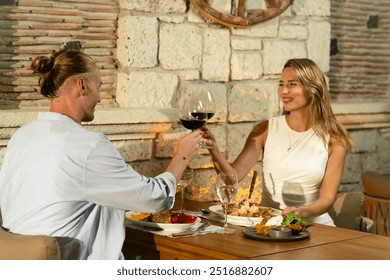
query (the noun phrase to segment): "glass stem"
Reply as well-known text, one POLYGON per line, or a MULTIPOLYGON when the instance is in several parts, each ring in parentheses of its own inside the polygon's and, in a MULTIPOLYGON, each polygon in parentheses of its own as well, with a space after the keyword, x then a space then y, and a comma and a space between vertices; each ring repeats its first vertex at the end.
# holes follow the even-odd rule
POLYGON ((227 225, 227 206, 229 205, 225 204, 224 203, 225 208, 224 206, 224 213, 225 214, 224 217, 225 215, 224 226, 225 230, 228 226, 227 225))
POLYGON ((185 194, 185 186, 182 186, 181 201, 181 207, 180 211, 183 212, 184 212, 184 208, 185 194))

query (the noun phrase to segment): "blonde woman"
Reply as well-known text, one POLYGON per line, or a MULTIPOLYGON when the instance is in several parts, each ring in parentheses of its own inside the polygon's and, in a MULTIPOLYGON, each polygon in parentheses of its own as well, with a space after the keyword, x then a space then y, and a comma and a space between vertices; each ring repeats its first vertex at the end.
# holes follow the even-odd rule
POLYGON ((259 123, 252 129, 240 154, 232 163, 227 162, 220 151, 213 135, 205 127, 208 142, 214 146, 209 151, 217 172, 225 171, 234 172, 241 181, 253 167, 261 155, 263 155, 263 184, 262 205, 284 210, 283 214, 296 213, 301 217, 315 222, 330 225, 334 225, 331 217, 327 214, 335 199, 342 176, 347 153, 352 151, 353 143, 348 133, 336 119, 332 111, 329 101, 329 95, 324 75, 318 66, 311 59, 291 59, 284 65, 279 84, 278 93, 283 106, 283 115, 259 123))

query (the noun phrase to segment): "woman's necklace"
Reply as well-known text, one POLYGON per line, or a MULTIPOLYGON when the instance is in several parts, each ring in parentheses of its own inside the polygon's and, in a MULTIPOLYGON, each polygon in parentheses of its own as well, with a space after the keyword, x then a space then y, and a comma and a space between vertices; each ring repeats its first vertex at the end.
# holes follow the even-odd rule
MULTIPOLYGON (((298 146, 300 142, 304 139, 305 139, 308 134, 307 131, 299 133, 297 133, 291 129, 286 119, 288 133, 288 137, 289 143, 287 150, 287 152, 288 152, 298 146), (298 138, 297 134, 300 134, 298 138)), ((312 132, 310 136, 306 141, 306 142, 312 137, 313 133, 312 132)))
POLYGON ((291 128, 288 125, 288 135, 289 145, 287 149, 288 152, 292 149, 300 142, 303 137, 297 139, 293 133, 291 128))

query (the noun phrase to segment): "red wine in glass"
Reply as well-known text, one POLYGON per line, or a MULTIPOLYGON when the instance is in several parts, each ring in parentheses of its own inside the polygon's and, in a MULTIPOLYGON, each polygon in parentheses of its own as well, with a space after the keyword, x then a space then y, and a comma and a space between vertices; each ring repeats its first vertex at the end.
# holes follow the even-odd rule
POLYGON ((200 91, 193 97, 196 101, 201 103, 203 106, 204 112, 208 113, 207 114, 207 118, 208 120, 211 119, 214 115, 216 111, 216 106, 213 95, 210 91, 200 91))
POLYGON ((191 100, 193 99, 186 99, 181 109, 180 114, 180 120, 182 125, 186 128, 191 130, 195 130, 200 128, 204 126, 206 124, 207 120, 207 113, 205 113, 204 109, 202 106, 202 102, 191 100))
POLYGON ((191 130, 195 130, 200 128, 204 126, 206 123, 206 119, 202 120, 196 119, 195 118, 191 119, 183 119, 181 118, 180 120, 182 125, 186 128, 191 130))
POLYGON ((214 116, 215 112, 207 112, 207 119, 210 119, 214 116))

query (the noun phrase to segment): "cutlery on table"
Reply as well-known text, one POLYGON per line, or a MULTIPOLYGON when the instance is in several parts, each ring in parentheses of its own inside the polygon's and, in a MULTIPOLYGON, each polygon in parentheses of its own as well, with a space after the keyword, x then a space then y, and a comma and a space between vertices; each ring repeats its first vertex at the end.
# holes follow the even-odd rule
POLYGON ((176 233, 174 233, 173 232, 172 237, 179 237, 195 235, 195 234, 203 232, 206 228, 210 226, 210 223, 204 223, 199 226, 199 227, 195 229, 191 229, 176 233))
POLYGON ((206 215, 210 214, 210 210, 203 208, 198 209, 204 214, 206 215))

